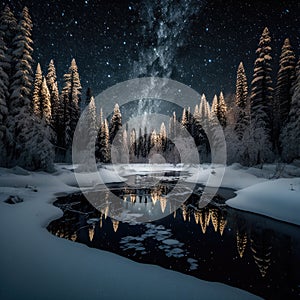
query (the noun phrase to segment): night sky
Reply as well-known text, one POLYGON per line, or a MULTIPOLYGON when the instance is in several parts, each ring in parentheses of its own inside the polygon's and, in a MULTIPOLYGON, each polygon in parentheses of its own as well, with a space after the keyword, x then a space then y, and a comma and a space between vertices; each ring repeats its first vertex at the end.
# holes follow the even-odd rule
MULTIPOLYGON (((251 80, 256 48, 264 26, 269 28, 272 38, 274 65, 274 76, 278 68, 278 59, 284 38, 289 37, 298 58, 300 41, 300 5, 295 1, 239 1, 233 0, 223 1, 219 0, 207 1, 192 0, 180 1, 172 1, 172 14, 163 15, 162 10, 166 8, 168 1, 161 0, 165 4, 158 6, 159 0, 130 1, 126 0, 79 0, 41 1, 3 1, 2 6, 8 4, 15 12, 19 12, 24 5, 28 6, 33 20, 34 60, 41 63, 44 73, 50 60, 54 58, 61 87, 61 77, 67 71, 72 57, 76 59, 84 92, 87 87, 91 87, 95 95, 116 83, 138 76, 151 75, 151 71, 142 74, 135 72, 133 66, 145 63, 140 61, 157 47, 158 22, 166 22, 168 37, 159 41, 160 45, 166 44, 170 47, 164 53, 169 60, 167 69, 171 71, 171 78, 191 86, 200 93, 206 93, 210 102, 214 93, 219 93, 221 89, 226 93, 234 92, 237 66, 241 60, 244 62, 249 84, 251 80), (149 7, 154 11, 154 18, 148 17, 149 7), (188 11, 184 16, 182 10, 186 2, 188 11)), ((163 71, 156 75, 165 75, 163 71)))

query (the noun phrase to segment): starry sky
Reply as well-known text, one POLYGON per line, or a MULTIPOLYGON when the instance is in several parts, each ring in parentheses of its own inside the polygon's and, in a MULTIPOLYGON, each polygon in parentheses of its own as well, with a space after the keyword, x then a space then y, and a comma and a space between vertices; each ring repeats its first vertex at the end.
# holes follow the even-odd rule
MULTIPOLYGON (((45 72, 50 59, 54 59, 61 88, 63 74, 67 72, 71 59, 75 58, 78 66, 84 92, 88 86, 92 88, 94 95, 119 82, 139 76, 152 75, 147 71, 142 74, 134 71, 134 67, 145 63, 145 56, 150 55, 160 45, 167 44, 169 48, 162 53, 166 58, 171 78, 190 86, 200 93, 205 93, 210 102, 214 94, 222 90, 227 94, 235 91, 236 70, 240 61, 244 62, 249 84, 251 80, 256 47, 263 29, 266 25, 271 31, 274 63, 274 77, 277 71, 279 55, 284 38, 289 37, 297 56, 299 55, 300 37, 300 4, 295 1, 287 1, 265 0, 261 1, 213 0, 176 0, 172 1, 162 0, 133 0, 63 0, 49 1, 27 0, 21 1, 7 0, 2 2, 2 6, 8 4, 17 14, 25 4, 29 8, 33 22, 34 58, 36 62, 40 62, 45 72), (158 42, 159 26, 161 22, 167 24, 166 38, 161 38, 158 42), (164 15, 163 10, 169 8, 164 15)), ((157 76, 164 76, 165 72, 158 72, 157 76)))

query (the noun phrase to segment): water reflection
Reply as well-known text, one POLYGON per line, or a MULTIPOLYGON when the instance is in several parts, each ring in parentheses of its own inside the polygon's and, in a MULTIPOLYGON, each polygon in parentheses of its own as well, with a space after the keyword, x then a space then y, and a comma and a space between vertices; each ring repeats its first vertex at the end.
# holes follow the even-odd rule
MULTIPOLYGON (((108 217, 110 202, 104 192, 100 213, 80 195, 75 195, 59 199, 56 203, 64 212, 64 217, 49 224, 48 230, 57 236, 77 242, 84 243, 91 247, 108 250, 141 262, 156 264, 183 272, 207 280, 218 281, 241 288, 269 299, 284 297, 296 298, 300 296, 300 278, 299 271, 300 264, 299 227, 293 226, 252 214, 236 211, 225 206, 220 199, 216 199, 215 205, 209 205, 204 208, 198 208, 199 200, 199 195, 192 195, 188 201, 173 213, 158 221, 145 224, 137 223, 136 219, 131 223, 124 223, 108 217)), ((170 202, 166 196, 172 185, 166 184, 152 189, 117 189, 113 192, 122 197, 125 206, 129 205, 136 206, 137 216, 140 206, 158 209, 163 213, 170 209, 170 202)))

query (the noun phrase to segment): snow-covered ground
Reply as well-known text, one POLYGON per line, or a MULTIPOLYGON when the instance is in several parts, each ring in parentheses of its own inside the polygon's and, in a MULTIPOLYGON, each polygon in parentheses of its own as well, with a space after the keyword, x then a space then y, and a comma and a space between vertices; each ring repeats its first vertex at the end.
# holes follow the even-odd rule
POLYGON ((237 192, 237 196, 234 198, 226 201, 226 204, 234 208, 257 213, 294 224, 300 225, 300 178, 290 178, 286 179, 280 179, 272 180, 248 187, 237 192))
MULTIPOLYGON (((0 298, 5 300, 14 299, 157 299, 197 299, 201 298, 210 299, 255 299, 256 297, 244 291, 218 283, 208 282, 155 266, 140 264, 114 254, 90 248, 84 245, 53 236, 45 229, 48 223, 62 215, 62 212, 51 204, 57 194, 71 193, 79 191, 72 169, 68 166, 58 165, 58 171, 52 175, 41 172, 28 172, 19 168, 9 169, 0 168, 0 238, 1 242, 0 259, 0 298), (10 195, 18 196, 25 201, 12 205, 4 202, 10 195)), ((106 169, 101 177, 106 182, 119 182, 125 180, 110 170, 106 169)), ((93 175, 86 174, 86 186, 94 186, 93 175)))

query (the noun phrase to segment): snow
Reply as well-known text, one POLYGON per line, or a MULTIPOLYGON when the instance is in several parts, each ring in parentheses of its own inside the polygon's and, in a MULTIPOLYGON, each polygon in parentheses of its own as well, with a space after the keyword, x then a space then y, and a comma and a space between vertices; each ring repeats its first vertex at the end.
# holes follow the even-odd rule
POLYGON ((300 225, 300 178, 281 178, 283 179, 278 179, 260 183, 241 190, 237 192, 237 196, 234 198, 226 201, 226 204, 234 208, 257 213, 294 224, 300 225))
POLYGON ((179 241, 172 239, 167 239, 163 241, 164 244, 169 245, 175 245, 179 244, 179 241))
MULTIPOLYGON (((245 168, 238 164, 234 164, 226 167, 225 171, 220 187, 231 188, 236 190, 259 183, 268 179, 263 178, 259 178, 252 173, 251 169, 245 168)), ((208 182, 210 187, 219 187, 219 182, 218 177, 219 173, 223 172, 223 166, 212 166, 203 164, 199 167, 195 167, 190 169, 193 175, 187 179, 187 182, 197 183, 207 185, 208 182), (214 176, 216 178, 214 181, 214 176)), ((266 172, 261 175, 266 176, 266 172)))
MULTIPOLYGON (((0 237, 1 243, 0 266, 0 293, 1 299, 86 299, 172 299, 199 299, 199 294, 208 299, 252 299, 259 298, 246 292, 220 283, 208 282, 155 266, 140 264, 114 254, 96 249, 51 235, 45 228, 50 221, 62 215, 61 210, 51 204, 57 194, 67 194, 79 191, 71 169, 60 165, 57 172, 52 174, 41 172, 28 172, 25 176, 11 170, 0 168, 0 237), (4 203, 7 196, 21 194, 24 202, 11 205, 4 203), (27 186, 36 187, 36 192, 27 186)), ((109 176, 109 180, 123 180, 108 170, 103 171, 109 176)), ((173 253, 178 252, 177 248, 173 248, 173 253)))

